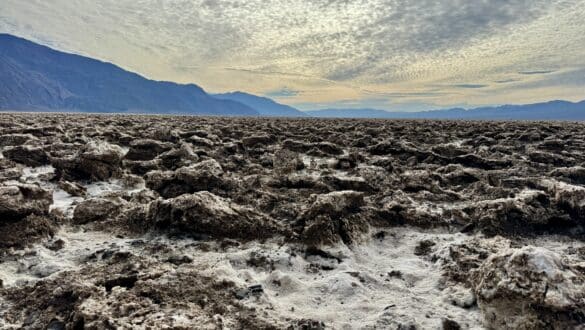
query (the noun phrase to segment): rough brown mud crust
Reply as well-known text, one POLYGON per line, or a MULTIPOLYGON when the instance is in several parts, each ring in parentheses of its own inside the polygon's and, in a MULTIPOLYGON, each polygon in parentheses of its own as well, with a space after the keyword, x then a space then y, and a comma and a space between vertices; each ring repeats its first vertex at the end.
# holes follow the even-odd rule
POLYGON ((236 297, 237 286, 232 282, 212 278, 194 270, 179 268, 175 269, 169 264, 154 262, 126 253, 117 252, 109 256, 101 255, 99 261, 73 272, 63 272, 53 278, 20 288, 5 289, 2 294, 9 300, 15 302, 9 312, 3 315, 8 321, 24 319, 23 327, 34 329, 45 329, 50 323, 58 323, 72 329, 90 329, 148 327, 158 328, 162 323, 174 328, 189 329, 194 324, 202 328, 241 328, 250 323, 250 318, 255 318, 254 326, 263 329, 278 329, 284 324, 266 322, 261 316, 254 316, 254 310, 243 305, 236 297), (182 319, 189 320, 186 324, 182 319))
POLYGON ((585 323, 583 298, 585 270, 585 126, 581 123, 340 120, 38 114, 1 114, 0 123, 0 328, 183 328, 306 329, 385 328, 418 329, 499 328, 554 329, 575 328, 585 323))

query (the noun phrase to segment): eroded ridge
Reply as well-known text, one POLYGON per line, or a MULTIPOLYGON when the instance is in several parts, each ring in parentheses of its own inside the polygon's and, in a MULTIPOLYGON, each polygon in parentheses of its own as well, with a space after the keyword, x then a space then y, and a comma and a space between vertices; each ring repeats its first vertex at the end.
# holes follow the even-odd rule
POLYGON ((490 328, 559 329, 578 328, 585 323, 585 138, 585 129, 581 123, 341 120, 49 114, 4 114, 0 115, 0 327, 43 329, 161 328, 338 329, 443 329, 490 328))

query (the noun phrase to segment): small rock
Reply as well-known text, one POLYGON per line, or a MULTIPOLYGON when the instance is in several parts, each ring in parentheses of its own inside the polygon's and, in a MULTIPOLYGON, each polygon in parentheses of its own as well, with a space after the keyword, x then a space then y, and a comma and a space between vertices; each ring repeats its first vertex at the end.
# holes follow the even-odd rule
POLYGON ((258 284, 256 285, 252 285, 245 289, 241 289, 236 291, 235 294, 236 298, 241 300, 247 298, 251 295, 259 295, 263 293, 264 291, 262 285, 258 284))
POLYGON ((79 197, 83 197, 86 195, 87 189, 78 183, 61 180, 58 184, 59 188, 60 188, 72 196, 79 197))
POLYGON ((442 329, 445 330, 460 330, 461 328, 461 326, 455 321, 448 319, 443 319, 442 324, 442 329))
POLYGON ((322 152, 326 154, 333 155, 339 155, 343 154, 343 149, 337 145, 334 144, 329 142, 321 142, 317 144, 316 143, 316 147, 322 152))
POLYGON ((266 145, 271 143, 274 142, 274 138, 268 135, 258 135, 256 136, 252 136, 246 137, 242 139, 242 143, 245 147, 250 148, 260 145, 266 145))
POLYGON ((84 201, 77 205, 74 211, 73 218, 73 222, 77 224, 86 224, 92 222, 115 218, 119 213, 124 202, 119 198, 115 199, 97 198, 92 198, 84 201))
POLYGON ((303 320, 298 320, 293 322, 293 324, 287 329, 290 330, 322 330, 326 329, 325 322, 309 319, 301 319, 303 320))
POLYGON ((16 222, 8 222, 3 224, 0 220, 0 250, 6 248, 14 248, 19 249, 24 248, 29 244, 33 243, 41 239, 51 237, 56 233, 56 226, 52 220, 45 216, 41 216, 34 214, 30 214, 30 215, 16 222))
POLYGON ((141 140, 136 140, 131 143, 130 148, 125 158, 129 160, 151 160, 163 153, 170 150, 174 144, 170 143, 162 142, 150 139, 139 139, 141 140))
POLYGON ((388 272, 388 276, 392 278, 396 278, 401 279, 403 278, 403 275, 401 271, 395 270, 391 270, 393 271, 388 272))
POLYGON ((167 262, 169 262, 173 264, 178 266, 179 265, 191 263, 193 262, 193 259, 185 255, 181 256, 173 255, 167 259, 167 262))
POLYGON ((436 245, 436 243, 430 240, 424 240, 419 242, 417 246, 415 247, 414 254, 418 256, 424 256, 429 254, 432 250, 431 248, 436 245))
POLYGON ((66 329, 66 325, 63 321, 56 319, 52 319, 47 326, 46 330, 64 330, 66 329))
POLYGON ((235 293, 235 297, 240 300, 244 299, 248 297, 249 293, 248 289, 240 289, 242 290, 237 290, 235 293))
POLYGON ((263 293, 263 289, 262 285, 258 284, 257 285, 253 285, 248 287, 249 292, 253 294, 258 294, 263 293))
POLYGON ((280 149, 274 153, 272 162, 274 171, 281 173, 291 173, 306 168, 299 154, 293 151, 286 149, 280 149))
POLYGON ((64 248, 66 242, 61 239, 57 239, 57 240, 50 242, 48 242, 45 246, 50 250, 54 251, 58 251, 64 248))

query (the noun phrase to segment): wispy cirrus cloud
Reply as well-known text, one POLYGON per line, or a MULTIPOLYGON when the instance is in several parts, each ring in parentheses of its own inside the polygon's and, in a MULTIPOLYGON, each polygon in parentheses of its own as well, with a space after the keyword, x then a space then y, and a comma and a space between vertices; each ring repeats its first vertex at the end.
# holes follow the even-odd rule
POLYGON ((451 86, 457 88, 470 89, 476 89, 488 87, 490 85, 482 84, 456 84, 451 86))
POLYGON ((553 73, 556 71, 554 70, 539 70, 535 71, 522 71, 518 72, 519 74, 524 75, 541 75, 546 74, 553 73))
POLYGON ((280 89, 266 92, 264 95, 268 97, 281 98, 285 98, 292 97, 296 96, 300 94, 300 91, 293 90, 287 87, 285 87, 280 89))

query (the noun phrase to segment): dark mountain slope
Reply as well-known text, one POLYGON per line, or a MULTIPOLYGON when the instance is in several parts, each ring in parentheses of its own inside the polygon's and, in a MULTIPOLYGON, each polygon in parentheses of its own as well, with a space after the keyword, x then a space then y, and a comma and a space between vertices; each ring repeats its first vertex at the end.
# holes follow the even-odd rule
POLYGON ((0 34, 0 109, 21 110, 33 111, 38 110, 71 110, 93 112, 123 112, 168 113, 223 115, 259 115, 250 107, 234 101, 216 99, 204 92, 202 88, 194 84, 184 85, 174 83, 149 80, 137 74, 126 71, 112 64, 77 55, 60 52, 11 35, 0 34))

